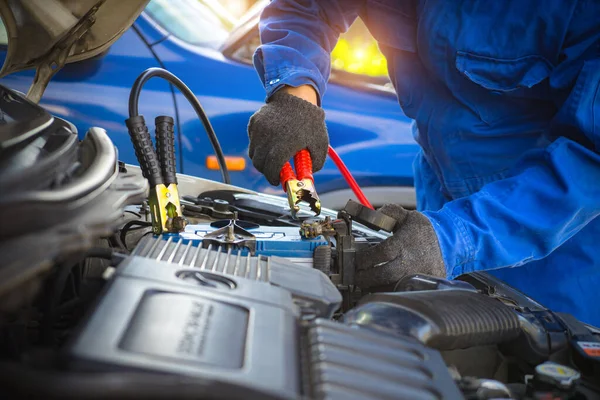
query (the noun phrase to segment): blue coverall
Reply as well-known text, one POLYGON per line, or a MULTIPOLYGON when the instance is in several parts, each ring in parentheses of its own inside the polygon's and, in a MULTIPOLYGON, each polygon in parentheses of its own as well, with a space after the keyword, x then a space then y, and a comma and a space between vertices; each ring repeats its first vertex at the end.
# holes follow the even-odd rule
POLYGON ((600 193, 600 7, 599 0, 272 0, 262 14, 260 29, 262 43, 254 57, 255 66, 269 96, 284 85, 313 85, 321 99, 330 73, 330 54, 340 33, 345 32, 358 16, 364 21, 388 61, 389 73, 404 113, 416 121, 414 135, 421 148, 414 165, 418 207, 434 224, 449 278, 473 271, 488 271, 553 310, 571 313, 585 322, 600 326, 600 193))

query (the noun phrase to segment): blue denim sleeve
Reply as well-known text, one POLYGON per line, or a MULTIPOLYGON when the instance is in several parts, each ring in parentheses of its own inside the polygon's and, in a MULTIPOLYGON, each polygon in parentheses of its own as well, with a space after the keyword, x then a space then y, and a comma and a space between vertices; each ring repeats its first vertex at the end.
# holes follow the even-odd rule
MULTIPOLYGON (((433 224, 439 238, 449 276, 454 277, 466 273, 481 270, 490 270, 510 266, 519 266, 531 261, 542 259, 573 236, 600 214, 600 113, 600 59, 597 55, 590 57, 589 53, 580 55, 586 59, 564 65, 551 80, 555 93, 565 99, 551 124, 550 132, 557 138, 546 149, 531 151, 524 155, 518 167, 520 174, 488 184, 475 194, 449 202, 438 212, 424 212, 433 224), (574 137, 583 138, 575 142, 574 137)), ((600 44, 600 32, 597 28, 593 39, 587 48, 595 52, 600 44)))
POLYGON ((259 24, 261 43, 254 55, 254 66, 266 90, 267 98, 284 85, 297 86, 308 84, 314 87, 317 92, 319 104, 325 91, 330 72, 330 54, 336 44, 340 34, 346 32, 357 17, 365 0, 272 0, 270 4, 263 10, 259 24))
POLYGON ((474 271, 524 265, 532 261, 543 259, 579 232, 600 214, 600 29, 594 16, 600 12, 600 4, 593 1, 581 1, 578 16, 572 20, 561 46, 560 63, 556 65, 549 78, 551 100, 555 102, 558 109, 548 127, 549 145, 545 148, 530 151, 524 154, 511 177, 485 185, 479 192, 446 203, 440 211, 425 213, 433 224, 439 239, 449 276, 453 277, 474 271))

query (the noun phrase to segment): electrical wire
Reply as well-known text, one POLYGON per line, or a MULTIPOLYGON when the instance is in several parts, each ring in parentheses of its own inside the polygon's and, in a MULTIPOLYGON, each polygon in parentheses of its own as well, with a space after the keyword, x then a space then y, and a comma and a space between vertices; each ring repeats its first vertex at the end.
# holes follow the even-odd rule
POLYGON ((197 98, 189 88, 177 77, 168 71, 162 68, 153 67, 146 70, 138 76, 131 89, 129 100, 129 117, 138 116, 138 109, 139 97, 143 86, 147 81, 153 77, 159 77, 166 80, 178 89, 188 101, 203 124, 213 148, 217 159, 224 184, 231 184, 230 177, 223 152, 215 132, 205 112, 197 98))
POLYGON ((128 222, 121 228, 119 238, 126 250, 129 251, 126 244, 126 238, 127 234, 133 230, 137 230, 151 227, 152 223, 148 221, 138 220, 133 220, 128 222))
POLYGON ((328 148, 328 154, 338 169, 341 173, 348 184, 361 204, 371 209, 374 209, 362 191, 360 187, 340 157, 334 149, 330 145, 328 148))

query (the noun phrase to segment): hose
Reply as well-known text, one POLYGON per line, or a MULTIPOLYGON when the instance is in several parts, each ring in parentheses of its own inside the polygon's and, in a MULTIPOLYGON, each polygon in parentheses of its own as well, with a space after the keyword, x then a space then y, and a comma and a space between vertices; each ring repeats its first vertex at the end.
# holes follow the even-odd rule
POLYGON ((492 345, 503 343, 516 339, 522 332, 518 316, 512 309, 496 299, 476 292, 458 289, 459 290, 431 290, 407 292, 375 293, 362 298, 359 305, 343 315, 345 323, 383 331, 396 335, 410 336, 437 350, 445 351, 492 345))
POLYGON ((371 209, 375 209, 368 200, 362 191, 360 187, 344 163, 335 150, 330 146, 328 148, 328 154, 352 190, 359 201, 362 205, 371 209))
POLYGON ((203 124, 213 148, 217 159, 224 184, 231 184, 230 177, 223 152, 215 132, 205 112, 197 98, 189 88, 178 78, 167 70, 160 68, 149 68, 138 76, 131 89, 129 100, 129 118, 138 117, 138 104, 141 91, 144 84, 153 77, 159 77, 164 79, 177 88, 184 96, 190 104, 203 124))

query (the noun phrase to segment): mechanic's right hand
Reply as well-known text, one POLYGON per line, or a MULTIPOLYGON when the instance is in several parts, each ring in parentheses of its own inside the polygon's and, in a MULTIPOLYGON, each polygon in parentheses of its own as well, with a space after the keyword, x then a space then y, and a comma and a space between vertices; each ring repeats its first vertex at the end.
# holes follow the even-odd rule
POLYGON ((266 104, 251 117, 248 125, 249 145, 249 156, 255 168, 262 173, 270 183, 275 186, 280 184, 280 172, 284 164, 292 158, 298 151, 306 149, 310 152, 313 164, 313 172, 319 171, 325 163, 329 142, 323 109, 297 96, 279 90, 268 99, 266 104))

